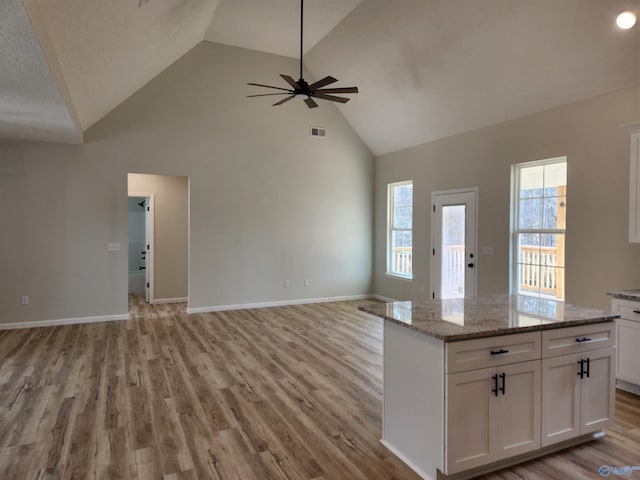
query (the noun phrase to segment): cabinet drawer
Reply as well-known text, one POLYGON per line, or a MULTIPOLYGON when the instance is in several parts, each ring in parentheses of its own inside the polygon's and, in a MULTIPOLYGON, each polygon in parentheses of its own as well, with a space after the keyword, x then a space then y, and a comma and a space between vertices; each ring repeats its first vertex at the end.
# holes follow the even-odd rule
POLYGON ((483 368, 539 359, 541 355, 541 336, 539 331, 524 333, 446 343, 445 359, 445 373, 451 373, 475 370, 483 368))
POLYGON ((621 318, 628 320, 636 321, 640 322, 640 302, 628 301, 629 300, 614 299, 612 302, 612 308, 613 312, 621 316, 621 318))
POLYGON ((600 323, 548 330, 542 331, 542 357, 545 358, 568 354, 577 353, 616 345, 615 325, 615 321, 600 323))

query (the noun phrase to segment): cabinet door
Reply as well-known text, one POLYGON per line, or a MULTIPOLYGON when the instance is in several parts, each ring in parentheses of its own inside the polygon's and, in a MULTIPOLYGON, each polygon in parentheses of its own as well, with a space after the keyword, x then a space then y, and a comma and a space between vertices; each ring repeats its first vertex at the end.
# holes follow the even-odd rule
MULTIPOLYGON (((618 328, 618 345, 617 378, 624 381, 640 385, 640 352, 637 350, 640 345, 640 322, 619 319, 617 320, 618 328)), ((635 310, 640 310, 637 306, 635 310)))
POLYGON ((458 472, 490 463, 497 459, 491 444, 491 411, 494 406, 494 395, 491 391, 494 385, 493 377, 496 373, 495 368, 485 369, 446 375, 445 454, 445 473, 449 475, 458 472))
POLYGON ((495 428, 495 442, 497 458, 502 459, 539 449, 541 445, 540 429, 541 401, 541 360, 519 363, 497 368, 497 372, 499 376, 499 386, 504 388, 494 400, 496 404, 492 421, 495 428))
POLYGON ((577 366, 580 359, 578 354, 542 359, 542 366, 542 421, 542 447, 575 437, 580 434, 580 385, 577 366))
POLYGON ((615 416, 615 361, 616 347, 609 348, 583 353, 581 357, 585 360, 589 360, 588 366, 589 376, 585 375, 581 381, 581 425, 580 434, 586 434, 600 429, 612 424, 615 416))

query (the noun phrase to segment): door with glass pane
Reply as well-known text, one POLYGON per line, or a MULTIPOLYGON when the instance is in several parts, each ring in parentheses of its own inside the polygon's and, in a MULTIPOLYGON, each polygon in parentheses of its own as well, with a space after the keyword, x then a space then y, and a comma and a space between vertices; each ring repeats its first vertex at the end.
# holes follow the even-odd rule
POLYGON ((476 296, 476 218, 477 214, 476 207, 478 190, 474 189, 432 193, 432 260, 431 264, 432 298, 437 299, 461 298, 476 296))

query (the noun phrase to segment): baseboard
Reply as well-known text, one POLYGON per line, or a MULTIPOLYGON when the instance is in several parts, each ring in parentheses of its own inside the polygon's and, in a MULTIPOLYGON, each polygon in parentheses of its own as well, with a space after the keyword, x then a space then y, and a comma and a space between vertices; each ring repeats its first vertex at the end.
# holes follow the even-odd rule
POLYGON ((373 294, 368 297, 375 299, 380 300, 384 302, 396 302, 397 300, 391 298, 376 294, 373 294))
POLYGON ((80 317, 63 319, 47 320, 21 322, 9 323, 0 323, 0 330, 4 330, 30 328, 46 327, 55 326, 103 322, 129 320, 129 315, 128 314, 114 315, 95 316, 89 317, 80 317))
POLYGON ((434 471, 434 475, 429 475, 423 471, 414 464, 390 444, 381 438, 380 443, 390 451, 404 463, 424 480, 435 480, 436 476, 437 476, 434 471))
POLYGON ((640 396, 640 386, 624 381, 620 380, 617 380, 616 387, 617 389, 640 396))
POLYGON ((179 303, 183 303, 188 301, 188 297, 179 297, 177 298, 153 299, 150 303, 153 304, 160 304, 179 303))
POLYGON ((296 299, 277 301, 253 303, 240 304, 216 306, 204 307, 187 307, 187 313, 190 314, 216 312, 234 310, 264 308, 283 306, 299 305, 304 304, 335 302, 354 300, 360 300, 372 298, 372 296, 368 294, 364 294, 360 295, 344 296, 301 299, 296 299))

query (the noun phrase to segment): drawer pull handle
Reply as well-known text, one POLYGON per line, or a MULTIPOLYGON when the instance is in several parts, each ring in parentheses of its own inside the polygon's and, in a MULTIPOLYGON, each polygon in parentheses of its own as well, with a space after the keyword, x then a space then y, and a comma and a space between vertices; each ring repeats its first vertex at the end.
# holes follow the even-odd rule
POLYGON ((504 372, 500 374, 500 377, 502 381, 502 386, 500 387, 500 391, 501 391, 503 395, 505 395, 506 379, 506 375, 504 372))
POLYGON ((509 350, 503 349, 501 348, 500 350, 496 351, 492 350, 490 351, 491 355, 499 355, 504 354, 509 352, 509 350))
POLYGON ((590 376, 590 360, 588 357, 586 360, 586 369, 585 373, 587 378, 591 377, 590 376))
POLYGON ((640 314, 640 310, 633 310, 633 313, 638 314, 640 314))
POLYGON ((580 371, 578 373, 577 371, 577 376, 580 376, 581 380, 584 376, 584 360, 580 359, 577 363, 580 367, 580 371))
POLYGON ((495 394, 496 398, 498 395, 498 375, 496 374, 491 377, 494 383, 494 385, 491 391, 495 394))
POLYGON ((588 342, 592 340, 591 338, 584 337, 580 339, 576 339, 576 342, 581 343, 588 342))

